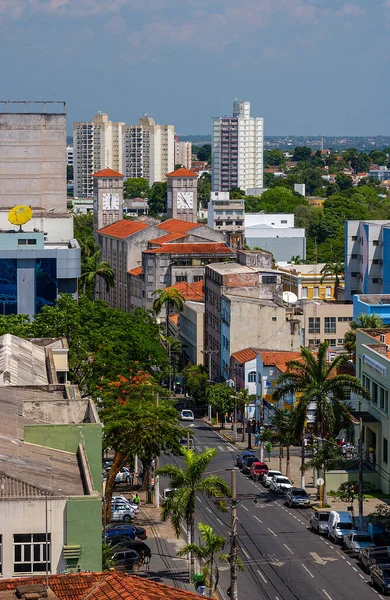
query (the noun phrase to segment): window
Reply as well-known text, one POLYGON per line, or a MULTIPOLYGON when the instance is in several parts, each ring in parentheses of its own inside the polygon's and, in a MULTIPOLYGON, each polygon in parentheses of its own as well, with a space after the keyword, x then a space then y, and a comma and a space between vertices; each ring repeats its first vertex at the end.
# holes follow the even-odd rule
POLYGON ((388 391, 381 387, 379 387, 379 406, 382 411, 387 413, 388 411, 388 391))
POLYGON ((348 322, 352 321, 352 317, 346 316, 341 316, 343 317, 338 317, 338 322, 348 322))
POLYGON ((313 297, 315 298, 319 298, 319 287, 317 286, 315 286, 313 290, 313 297))
POLYGON ((324 333, 327 334, 332 333, 336 333, 336 317, 325 317, 324 322, 325 320, 324 329, 324 333))
POLYGON ((317 348, 320 344, 320 340, 318 339, 309 339, 309 347, 314 348, 312 347, 317 348))
POLYGON ((320 318, 318 317, 309 317, 309 333, 320 333, 320 318))
POLYGON ((378 404, 378 385, 376 382, 372 381, 371 399, 372 399, 373 404, 378 404))
POLYGON ((50 560, 50 549, 51 533, 48 534, 48 542, 46 543, 46 533, 39 533, 37 534, 14 534, 14 573, 26 573, 45 572, 46 568, 46 547, 48 551, 48 570, 51 571, 50 560))
POLYGON ((287 224, 287 220, 281 220, 281 224, 287 224))
POLYGON ((363 386, 367 389, 368 392, 370 392, 370 385, 371 381, 367 376, 363 374, 362 379, 363 386))
POLYGON ((256 373, 257 372, 253 371, 248 374, 248 383, 256 383, 256 373))
POLYGON ((373 246, 378 246, 379 244, 379 240, 373 240, 373 246))
POLYGON ((344 339, 342 338, 338 338, 337 341, 337 345, 342 346, 343 346, 344 342, 344 339))
POLYGON ((37 241, 36 239, 28 239, 27 242, 28 245, 36 245, 37 241))
POLYGON ((326 286, 326 290, 325 297, 327 298, 331 298, 332 296, 332 288, 330 286, 326 286))
POLYGON ((327 342, 329 346, 336 346, 336 339, 325 339, 325 342, 327 342))
POLYGON ((383 260, 381 259, 373 259, 373 261, 372 261, 374 265, 381 265, 383 264, 383 260))
POLYGON ((187 282, 187 275, 177 275, 175 279, 176 284, 177 283, 180 282, 187 282))
POLYGON ((262 276, 262 284, 276 284, 277 282, 277 276, 262 276))
POLYGON ((307 287, 302 287, 301 296, 304 299, 308 298, 308 291, 307 287))
POLYGON ((353 237, 352 235, 352 241, 357 241, 358 237, 359 236, 354 235, 353 237))
POLYGON ((277 317, 272 317, 272 321, 277 321, 277 317))
POLYGON ((18 239, 18 246, 22 246, 27 245, 27 240, 25 239, 18 239))
POLYGON ((203 275, 196 275, 193 277, 193 281, 196 282, 203 281, 204 277, 203 275))
POLYGON ((358 259, 359 255, 357 254, 353 254, 355 253, 351 254, 351 259, 358 259))

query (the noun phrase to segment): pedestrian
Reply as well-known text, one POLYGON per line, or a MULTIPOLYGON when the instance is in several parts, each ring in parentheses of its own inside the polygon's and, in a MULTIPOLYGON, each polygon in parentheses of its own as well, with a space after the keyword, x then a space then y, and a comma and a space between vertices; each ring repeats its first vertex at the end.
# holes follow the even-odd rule
POLYGON ((345 460, 347 456, 347 447, 345 443, 342 447, 342 455, 345 460))
POLYGON ((139 505, 140 503, 140 498, 137 492, 133 495, 132 501, 134 504, 139 505))
POLYGON ((259 442, 260 436, 258 432, 257 431, 254 435, 255 441, 255 446, 257 447, 259 446, 259 442))

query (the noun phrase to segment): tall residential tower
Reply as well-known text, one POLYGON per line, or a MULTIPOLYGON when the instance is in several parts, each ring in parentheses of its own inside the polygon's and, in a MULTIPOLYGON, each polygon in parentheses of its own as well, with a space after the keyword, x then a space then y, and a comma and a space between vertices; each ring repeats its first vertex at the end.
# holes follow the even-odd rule
POLYGON ((213 161, 212 168, 212 191, 228 191, 235 186, 245 190, 263 188, 263 118, 250 116, 250 102, 236 100, 233 104, 233 116, 217 117, 213 119, 212 144, 213 161))

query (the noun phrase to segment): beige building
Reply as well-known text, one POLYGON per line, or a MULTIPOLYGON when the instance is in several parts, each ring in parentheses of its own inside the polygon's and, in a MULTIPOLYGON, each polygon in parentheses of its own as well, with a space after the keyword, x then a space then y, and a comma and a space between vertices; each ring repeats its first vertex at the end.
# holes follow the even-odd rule
POLYGON ((176 135, 175 138, 175 165, 179 164, 180 165, 187 169, 191 169, 192 159, 192 143, 188 141, 180 141, 176 135))
POLYGON ((182 343, 183 352, 191 363, 196 364, 204 364, 204 329, 205 307, 204 302, 186 301, 184 305, 183 310, 179 315, 179 338, 182 343))
POLYGON ((349 328, 349 324, 353 319, 353 305, 335 301, 331 302, 304 300, 300 300, 293 311, 295 318, 301 322, 302 332, 302 344, 312 349, 318 347, 319 344, 327 341, 330 346, 343 348, 344 337, 349 328))
POLYGON ((335 289, 335 276, 324 276, 321 272, 326 263, 312 264, 314 265, 304 264, 290 264, 282 263, 283 266, 278 265, 278 270, 283 273, 283 287, 284 291, 291 291, 297 295, 298 299, 310 299, 327 300, 344 299, 344 279, 340 277, 340 288, 335 289))

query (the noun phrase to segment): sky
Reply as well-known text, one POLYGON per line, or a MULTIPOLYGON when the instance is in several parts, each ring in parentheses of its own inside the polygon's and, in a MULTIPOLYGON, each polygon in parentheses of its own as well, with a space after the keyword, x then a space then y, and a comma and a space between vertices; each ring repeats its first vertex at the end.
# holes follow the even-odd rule
POLYGON ((71 132, 73 121, 90 120, 98 110, 108 113, 110 120, 136 124, 140 116, 148 112, 158 124, 174 124, 178 134, 211 134, 211 117, 231 114, 234 98, 251 100, 252 115, 265 118, 265 135, 390 135, 390 44, 390 0, 183 0, 0 0, 1 100, 65 100, 67 104, 68 128, 71 132))

